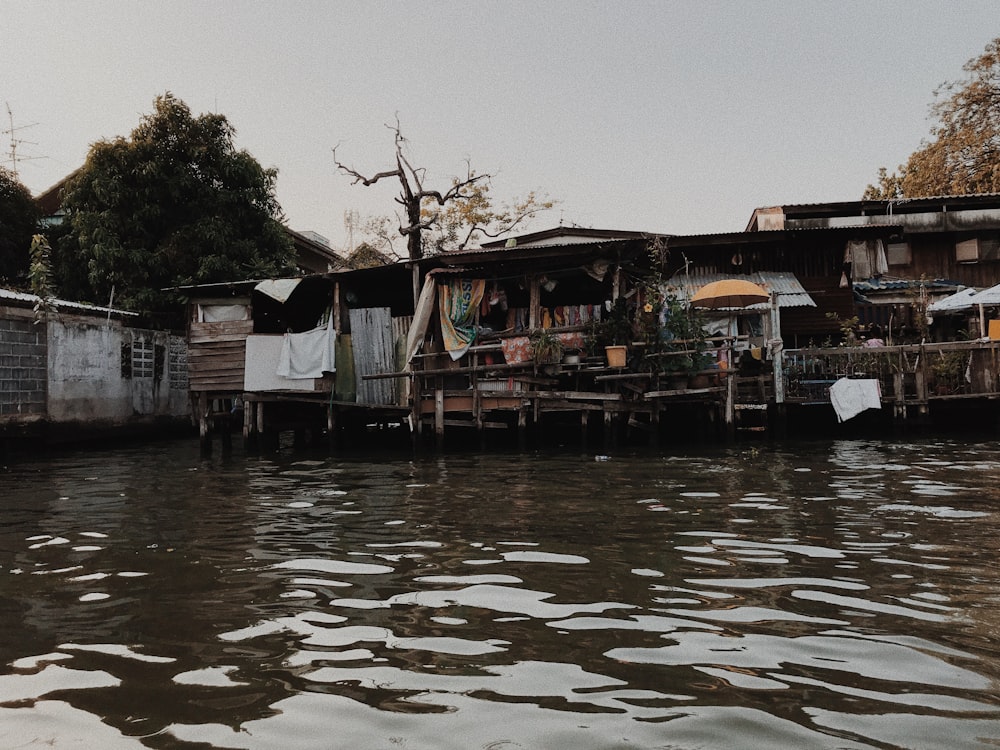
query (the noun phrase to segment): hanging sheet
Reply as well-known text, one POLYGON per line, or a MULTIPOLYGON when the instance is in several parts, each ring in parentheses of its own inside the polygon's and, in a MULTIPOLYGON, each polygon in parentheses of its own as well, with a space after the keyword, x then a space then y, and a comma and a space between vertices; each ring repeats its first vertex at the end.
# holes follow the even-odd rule
POLYGON ((882 239, 874 240, 852 240, 847 243, 844 260, 852 264, 852 277, 855 281, 882 276, 888 272, 888 264, 882 239))
POLYGON ((455 278, 441 285, 440 292, 439 307, 444 348, 449 353, 453 360, 457 360, 464 355, 476 338, 476 332, 474 324, 475 314, 484 294, 485 279, 465 279, 455 278))
POLYGON ((432 274, 425 277, 415 310, 414 316, 407 335, 405 358, 405 364, 409 367, 414 357, 418 352, 423 342, 433 308, 435 297, 436 282, 432 274))
POLYGON ((830 388, 830 398, 839 422, 847 421, 869 408, 881 409, 881 395, 879 381, 875 379, 856 379, 840 378, 830 388))
POLYGON ((336 332, 332 326, 332 315, 328 317, 326 325, 303 333, 286 333, 283 338, 277 372, 279 376, 291 379, 315 379, 322 378, 324 372, 335 372, 335 340, 336 332))
POLYGON ((250 320, 250 311, 248 306, 244 304, 231 304, 227 305, 209 304, 204 305, 198 304, 198 311, 199 322, 213 323, 220 322, 243 321, 250 320))

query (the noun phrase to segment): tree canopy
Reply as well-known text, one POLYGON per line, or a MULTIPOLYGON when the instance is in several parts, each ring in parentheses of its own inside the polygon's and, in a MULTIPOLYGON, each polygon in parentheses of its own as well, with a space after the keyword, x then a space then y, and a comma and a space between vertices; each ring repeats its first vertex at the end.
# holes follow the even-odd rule
POLYGON ((1000 37, 989 42, 982 54, 968 61, 962 68, 967 75, 964 79, 943 84, 935 93, 936 100, 931 107, 931 115, 936 121, 931 130, 932 139, 924 142, 895 173, 889 174, 886 168, 879 169, 878 184, 868 186, 864 194, 864 199, 890 199, 1000 192, 1000 37))
POLYGON ((483 237, 491 239, 504 235, 527 223, 539 213, 551 209, 557 203, 546 196, 540 196, 532 191, 523 198, 516 199, 510 203, 495 203, 491 195, 491 181, 483 181, 472 185, 466 193, 447 204, 439 212, 436 223, 429 235, 427 245, 430 252, 443 252, 466 249, 470 244, 478 241, 483 237))
POLYGON ((33 236, 37 230, 39 212, 29 190, 24 186, 10 170, 0 167, 0 282, 9 285, 20 286, 26 282, 29 263, 29 249, 33 236))
POLYGON ((234 146, 235 130, 222 114, 204 114, 194 117, 186 104, 168 92, 156 98, 153 110, 129 136, 93 144, 83 167, 68 181, 62 201, 70 221, 66 236, 60 239, 54 267, 61 290, 82 298, 106 303, 113 295, 116 303, 141 312, 169 312, 176 307, 178 295, 164 290, 176 286, 278 276, 290 272, 291 242, 282 225, 282 214, 275 196, 276 169, 262 167, 249 153, 234 146))

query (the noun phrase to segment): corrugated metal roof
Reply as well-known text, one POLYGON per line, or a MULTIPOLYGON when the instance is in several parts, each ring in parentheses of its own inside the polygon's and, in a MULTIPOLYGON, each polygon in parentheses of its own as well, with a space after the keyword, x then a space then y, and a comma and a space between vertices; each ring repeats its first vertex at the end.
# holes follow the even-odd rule
POLYGON ((956 289, 961 286, 960 282, 945 279, 923 280, 889 279, 883 278, 872 278, 863 280, 855 280, 852 287, 862 292, 867 292, 895 290, 917 289, 921 287, 936 289, 956 289))
POLYGON ((970 309, 974 304, 969 299, 978 294, 978 290, 974 288, 970 287, 959 291, 951 295, 938 300, 928 305, 927 311, 931 313, 946 312, 953 312, 970 309))
MULTIPOLYGON (((82 313, 89 313, 105 315, 112 314, 126 316, 139 316, 137 313, 115 308, 104 307, 58 299, 51 299, 50 304, 59 309, 71 310, 82 313)), ((20 306, 33 306, 41 300, 37 295, 6 289, 0 289, 0 300, 5 300, 14 303, 20 303, 20 306)))
POLYGON ((1000 192, 989 192, 985 193, 963 194, 946 194, 908 198, 900 198, 886 199, 882 198, 847 201, 838 201, 823 203, 798 203, 784 204, 774 207, 788 209, 809 209, 825 207, 838 207, 850 205, 858 206, 867 205, 886 205, 891 204, 895 207, 908 204, 925 205, 944 201, 971 204, 987 202, 1000 198, 1000 192))
MULTIPOLYGON (((749 274, 736 275, 732 274, 698 272, 687 274, 679 272, 666 283, 668 292, 682 301, 687 302, 695 292, 706 284, 725 279, 742 279, 757 284, 767 290, 777 292, 779 307, 817 307, 816 303, 793 274, 789 272, 772 272, 765 271, 749 274)), ((749 306, 745 309, 767 309, 768 302, 749 306)))
POLYGON ((709 244, 761 244, 777 240, 793 240, 810 234, 821 235, 852 235, 862 236, 870 234, 879 235, 894 231, 902 230, 902 224, 882 224, 878 225, 864 225, 841 227, 787 227, 783 229, 760 230, 669 236, 667 240, 668 247, 688 247, 698 243, 709 244))
POLYGON ((486 249, 499 247, 503 248, 507 242, 514 239, 517 247, 553 246, 584 244, 590 242, 611 240, 638 239, 651 239, 655 237, 665 237, 670 236, 659 233, 630 230, 615 230, 590 228, 567 225, 561 225, 557 227, 519 235, 514 235, 482 243, 482 247, 486 249))

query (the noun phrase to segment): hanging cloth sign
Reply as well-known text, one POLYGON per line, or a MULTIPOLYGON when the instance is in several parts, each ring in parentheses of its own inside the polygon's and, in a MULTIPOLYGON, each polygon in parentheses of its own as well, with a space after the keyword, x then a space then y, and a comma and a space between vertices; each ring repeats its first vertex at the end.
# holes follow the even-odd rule
POLYGON ((465 279, 455 278, 440 286, 439 307, 444 348, 449 353, 453 360, 457 360, 464 355, 476 338, 476 330, 474 325, 475 315, 484 293, 485 287, 485 279, 465 279))

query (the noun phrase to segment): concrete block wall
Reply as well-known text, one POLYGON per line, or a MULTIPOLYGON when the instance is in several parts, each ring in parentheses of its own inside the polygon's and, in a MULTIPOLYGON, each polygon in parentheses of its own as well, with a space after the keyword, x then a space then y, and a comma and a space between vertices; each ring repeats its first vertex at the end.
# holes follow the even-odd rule
POLYGON ((71 435, 103 431, 151 429, 171 421, 183 424, 190 423, 190 404, 186 376, 187 347, 185 337, 165 332, 132 328, 103 316, 56 311, 36 326, 32 308, 0 305, 0 437, 24 429, 52 439, 71 439, 71 435))
POLYGON ((46 325, 34 323, 33 314, 19 312, 15 315, 0 316, 0 417, 44 417, 46 413, 47 380, 46 325))

